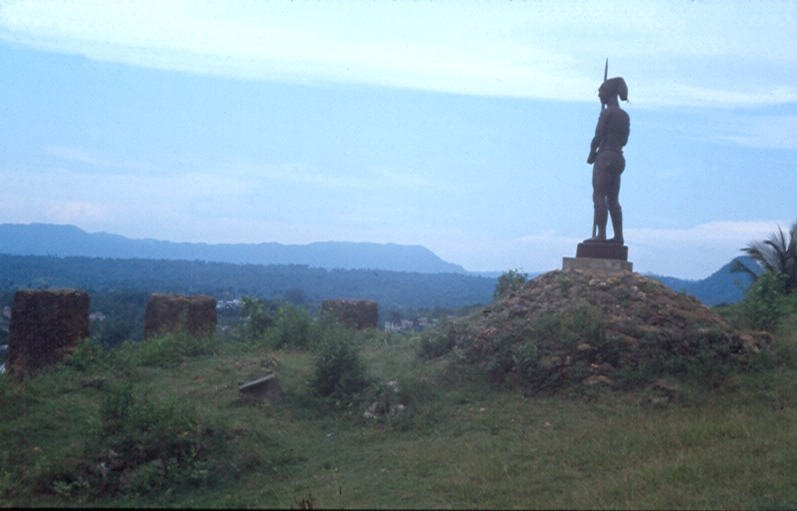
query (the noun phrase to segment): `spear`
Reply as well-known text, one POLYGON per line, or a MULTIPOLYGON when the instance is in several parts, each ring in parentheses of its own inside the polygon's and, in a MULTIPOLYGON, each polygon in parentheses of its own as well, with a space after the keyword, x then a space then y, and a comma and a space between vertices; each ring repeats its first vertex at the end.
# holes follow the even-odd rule
MULTIPOLYGON (((608 58, 606 58, 604 70, 604 74, 603 83, 605 83, 607 79, 608 73, 608 58)), ((601 104, 601 110, 602 112, 605 106, 602 101, 601 104)))
MULTIPOLYGON (((605 61, 604 74, 603 83, 605 83, 607 79, 608 75, 608 56, 605 61)), ((593 239, 597 237, 598 226, 596 220, 593 224, 592 235, 593 239)), ((601 114, 602 114, 606 106, 601 100, 601 114)))

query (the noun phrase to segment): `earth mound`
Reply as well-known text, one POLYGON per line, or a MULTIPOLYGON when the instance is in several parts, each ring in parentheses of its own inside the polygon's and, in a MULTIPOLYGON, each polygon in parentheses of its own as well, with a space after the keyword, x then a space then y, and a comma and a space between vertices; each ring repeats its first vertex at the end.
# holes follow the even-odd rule
POLYGON ((453 320, 422 340, 421 354, 432 358, 453 350, 456 360, 483 368, 496 380, 518 380, 534 391, 552 390, 569 384, 628 386, 643 385, 666 375, 692 374, 711 384, 717 384, 728 372, 747 364, 751 355, 765 349, 771 341, 767 333, 739 333, 723 318, 690 296, 674 292, 659 282, 629 271, 608 273, 569 270, 550 272, 535 278, 491 305, 467 317, 453 320))

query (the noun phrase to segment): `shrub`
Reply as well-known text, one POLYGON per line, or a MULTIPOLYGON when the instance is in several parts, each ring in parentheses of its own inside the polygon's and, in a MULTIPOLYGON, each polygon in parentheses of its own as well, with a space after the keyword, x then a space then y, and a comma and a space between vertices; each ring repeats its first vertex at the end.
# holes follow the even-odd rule
POLYGON ((512 292, 520 288, 528 279, 528 275, 516 269, 512 269, 504 273, 499 277, 492 297, 496 300, 506 297, 512 292))
POLYGON ((285 348, 307 349, 313 341, 312 328, 313 323, 310 314, 304 309, 291 304, 284 304, 277 309, 273 325, 266 334, 269 344, 276 349, 285 348))
POLYGON ((105 363, 108 358, 108 353, 99 340, 95 338, 86 338, 78 341, 75 351, 65 360, 65 364, 79 371, 83 372, 100 367, 105 363))
POLYGON ((771 272, 766 272, 758 277, 750 287, 744 298, 737 307, 737 322, 744 328, 760 330, 774 331, 782 319, 786 316, 790 309, 789 300, 785 292, 785 286, 784 277, 779 274, 771 272))
MULTIPOLYGON (((166 487, 202 484, 209 475, 207 460, 211 447, 218 452, 224 444, 216 440, 212 429, 203 424, 194 408, 185 401, 157 401, 135 395, 129 383, 113 387, 107 392, 100 408, 100 444, 87 447, 89 451, 93 451, 95 462, 90 465, 87 473, 74 480, 93 479, 94 486, 104 492, 147 493, 158 491, 166 487)), ((60 481, 63 488, 72 481, 60 481)))
POLYGON ((329 326, 326 330, 324 336, 319 345, 313 375, 310 384, 315 393, 323 397, 331 398, 342 404, 348 404, 352 402, 356 395, 368 386, 369 380, 365 367, 360 357, 356 345, 346 336, 346 330, 339 327, 329 326))
POLYGON ((120 349, 118 356, 123 359, 127 359, 136 365, 163 367, 173 367, 178 365, 188 358, 217 353, 219 346, 219 341, 215 335, 195 337, 186 333, 169 333, 139 342, 125 342, 120 349))
POLYGON ((274 323, 274 311, 272 305, 267 301, 244 296, 242 299, 243 304, 241 310, 241 315, 246 318, 246 322, 243 328, 243 337, 248 340, 256 340, 262 337, 265 333, 274 323))
POLYGON ((440 357, 450 352, 455 345, 455 336, 449 331, 442 329, 426 335, 421 338, 418 350, 418 356, 429 359, 440 357))

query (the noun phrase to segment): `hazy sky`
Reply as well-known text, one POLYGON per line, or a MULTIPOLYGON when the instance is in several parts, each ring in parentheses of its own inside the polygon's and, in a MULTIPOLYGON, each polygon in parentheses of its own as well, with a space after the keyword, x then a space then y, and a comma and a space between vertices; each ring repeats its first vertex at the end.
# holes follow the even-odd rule
POLYGON ((0 1, 0 222, 72 223, 86 230, 179 241, 304 243, 331 240, 419 244, 468 269, 546 271, 560 267, 562 256, 574 256, 577 242, 592 234, 591 167, 585 163, 599 108, 597 94, 607 56, 610 76, 622 75, 629 85, 631 128, 620 199, 624 209, 629 256, 638 271, 702 279, 738 254, 740 248, 797 219, 797 2, 574 2, 219 1, 87 2, 0 1))

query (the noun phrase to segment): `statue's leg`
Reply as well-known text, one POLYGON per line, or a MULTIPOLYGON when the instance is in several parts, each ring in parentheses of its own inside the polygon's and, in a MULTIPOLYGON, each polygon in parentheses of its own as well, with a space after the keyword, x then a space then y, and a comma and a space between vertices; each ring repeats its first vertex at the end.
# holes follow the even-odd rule
POLYGON ((606 187, 606 174, 605 169, 600 166, 600 157, 593 166, 593 203, 594 207, 593 224, 593 237, 584 241, 589 242, 598 242, 606 240, 606 228, 608 217, 605 189, 606 187))
POLYGON ((608 186, 606 195, 608 208, 611 218, 614 236, 610 241, 615 243, 624 244, 623 231, 622 209, 619 202, 620 175, 618 172, 615 176, 613 172, 608 173, 613 174, 608 186))

